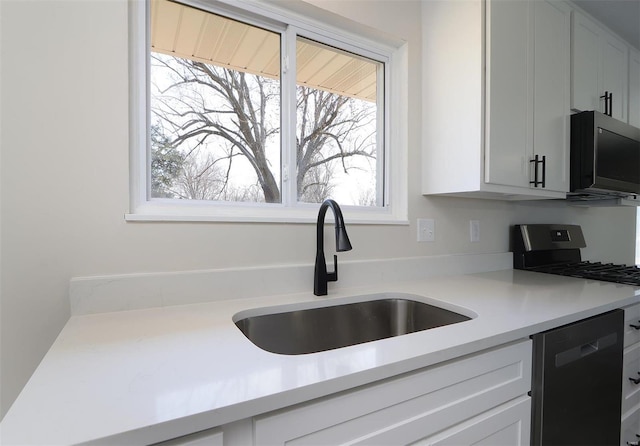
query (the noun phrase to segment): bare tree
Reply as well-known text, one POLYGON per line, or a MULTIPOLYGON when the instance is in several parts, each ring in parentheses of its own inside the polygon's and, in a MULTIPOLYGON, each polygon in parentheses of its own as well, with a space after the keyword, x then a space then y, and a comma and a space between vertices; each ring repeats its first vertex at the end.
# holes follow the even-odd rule
POLYGON ((377 202, 376 191, 372 188, 368 188, 360 191, 357 200, 357 204, 361 206, 376 206, 377 202))
MULTIPOLYGON (((211 159, 205 159, 205 165, 223 161, 227 167, 225 173, 227 180, 235 158, 240 157, 249 163, 256 177, 256 181, 262 196, 256 201, 281 202, 278 177, 280 165, 272 165, 268 155, 268 146, 278 142, 280 122, 279 114, 280 92, 278 81, 259 76, 205 64, 201 62, 153 53, 153 64, 166 72, 164 85, 158 84, 159 93, 151 107, 157 119, 172 132, 171 144, 175 146, 186 145, 185 158, 194 158, 193 154, 208 144, 214 143, 227 148, 211 159)), ((322 201, 330 192, 331 171, 338 166, 346 173, 354 167, 347 160, 352 157, 375 158, 375 139, 361 131, 376 118, 369 108, 360 106, 358 101, 351 98, 312 88, 299 86, 297 90, 297 145, 296 149, 298 199, 309 201, 322 201)), ((218 196, 230 199, 253 199, 256 191, 232 191, 217 180, 210 184, 222 184, 222 189, 217 189, 218 196)), ((195 195, 200 197, 216 195, 216 191, 206 195, 200 189, 195 195)))
MULTIPOLYGON (((351 157, 363 157, 375 158, 375 140, 372 141, 372 134, 366 134, 359 140, 353 139, 362 132, 358 131, 367 128, 376 117, 366 107, 357 107, 357 101, 348 97, 309 87, 297 87, 297 100, 298 122, 297 129, 297 173, 298 199, 302 198, 309 185, 316 184, 323 175, 316 170, 322 168, 328 171, 332 163, 339 162, 345 173, 350 169, 347 159, 351 157)), ((323 197, 317 196, 317 201, 321 201, 329 195, 323 197)), ((325 177, 328 181, 331 176, 325 177)), ((330 193, 330 188, 325 188, 330 193)))
POLYGON ((210 153, 201 161, 199 157, 191 156, 184 161, 182 169, 172 189, 175 196, 182 199, 205 200, 217 200, 224 191, 225 183, 225 177, 224 172, 220 167, 216 165, 216 161, 210 153))
POLYGON ((239 188, 237 187, 233 187, 225 188, 223 195, 219 199, 226 201, 235 201, 258 202, 263 202, 264 200, 258 183, 250 185, 239 188))
POLYGON ((310 203, 320 203, 331 196, 334 187, 331 181, 333 175, 333 171, 328 164, 322 164, 308 170, 308 171, 304 178, 304 185, 298 187, 298 197, 299 201, 310 203))

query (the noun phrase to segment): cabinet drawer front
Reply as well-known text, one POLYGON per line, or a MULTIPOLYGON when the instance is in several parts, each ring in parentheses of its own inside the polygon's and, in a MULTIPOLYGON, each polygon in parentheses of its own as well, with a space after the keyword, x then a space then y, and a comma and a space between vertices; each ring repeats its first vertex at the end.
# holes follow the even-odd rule
POLYGON ((621 430, 621 446, 627 446, 636 442, 640 441, 640 407, 634 411, 627 414, 623 415, 621 430))
POLYGON ((622 377, 623 381, 622 388, 623 401, 622 406, 622 413, 624 414, 640 403, 640 381, 636 384, 630 379, 640 380, 640 344, 639 342, 624 350, 624 356, 623 373, 622 377))
POLYGON ((530 444, 530 413, 531 401, 529 397, 521 397, 515 400, 484 413, 472 419, 459 424, 435 436, 414 443, 415 446, 453 446, 466 445, 503 446, 522 446, 530 444))
POLYGON ((181 437, 155 444, 152 446, 223 446, 223 434, 222 430, 218 428, 214 428, 205 431, 199 432, 181 437))
POLYGON ((625 316, 625 327, 624 341, 625 348, 637 342, 640 342, 640 304, 637 304, 632 306, 624 308, 625 316), (638 328, 634 328, 633 326, 637 326, 638 328))
POLYGON ((327 398, 256 418, 254 422, 255 444, 263 445, 278 444, 302 445, 309 444, 357 444, 361 442, 384 444, 409 444, 433 434, 524 394, 531 389, 531 340, 522 342, 457 360, 327 398))

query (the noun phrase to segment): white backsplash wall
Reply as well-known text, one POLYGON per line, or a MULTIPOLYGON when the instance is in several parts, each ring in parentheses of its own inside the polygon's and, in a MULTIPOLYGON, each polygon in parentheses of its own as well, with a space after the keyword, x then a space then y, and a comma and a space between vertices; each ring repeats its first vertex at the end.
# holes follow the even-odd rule
MULTIPOLYGON (((74 277, 202 270, 270 265, 305 265, 313 263, 315 252, 315 226, 310 224, 160 223, 126 223, 129 199, 127 0, 66 1, 52 0, 46 2, 0 1, 1 85, 2 96, 1 235, 1 391, 0 417, 5 413, 69 317, 69 280, 74 277)), ((508 251, 508 225, 534 219, 582 223, 592 251, 611 257, 628 258, 632 251, 624 248, 635 232, 635 214, 632 210, 569 209, 563 204, 522 205, 490 201, 420 196, 421 117, 420 112, 420 1, 381 0, 364 4, 360 1, 312 1, 317 5, 408 41, 409 45, 409 97, 408 176, 410 226, 348 226, 354 250, 340 255, 341 260, 387 259, 463 253, 498 253, 508 251), (416 218, 433 218, 436 223, 436 242, 416 243, 416 218), (480 220, 480 242, 469 242, 469 219, 480 220)))

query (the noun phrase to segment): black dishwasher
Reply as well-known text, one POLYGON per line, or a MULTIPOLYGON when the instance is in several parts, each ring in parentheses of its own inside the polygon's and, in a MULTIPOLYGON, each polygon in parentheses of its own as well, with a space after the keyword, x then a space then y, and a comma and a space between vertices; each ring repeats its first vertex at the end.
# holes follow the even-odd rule
POLYGON ((609 312, 541 333, 533 335, 532 432, 531 444, 537 446, 579 445, 584 446, 620 446, 624 311, 614 310, 609 312))

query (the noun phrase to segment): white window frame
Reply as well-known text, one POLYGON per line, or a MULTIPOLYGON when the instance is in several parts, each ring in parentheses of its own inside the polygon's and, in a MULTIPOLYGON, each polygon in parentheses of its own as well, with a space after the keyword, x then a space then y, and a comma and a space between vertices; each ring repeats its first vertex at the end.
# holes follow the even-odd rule
MULTIPOLYGON (((384 87, 378 90, 384 94, 385 109, 379 112, 384 124, 384 157, 378 157, 378 169, 382 169, 384 177, 384 192, 385 206, 341 206, 346 221, 350 223, 375 224, 408 224, 407 139, 408 62, 406 42, 393 39, 342 18, 294 0, 287 3, 287 9, 256 0, 180 0, 181 3, 251 23, 251 17, 258 16, 261 28, 272 22, 279 32, 289 33, 290 37, 297 35, 377 59, 385 61, 384 87), (329 21, 341 22, 342 26, 332 25, 329 21)), ((149 167, 150 157, 149 132, 150 112, 148 88, 149 76, 149 0, 130 0, 129 4, 130 146, 130 210, 125 216, 126 221, 218 221, 307 223, 316 221, 319 204, 309 203, 260 203, 159 199, 149 199, 149 167)), ((295 97, 291 98, 284 87, 281 108, 282 116, 295 116, 295 97)), ((288 157, 295 167, 294 151, 285 142, 294 139, 283 138, 282 158, 288 157)), ((295 66, 295 38, 289 38, 289 47, 284 49, 291 65, 295 66)), ((282 134, 296 132, 292 120, 282 119, 282 134)), ((295 82, 295 77, 283 72, 282 83, 295 82)), ((282 181, 282 189, 294 187, 294 181, 282 181)))

